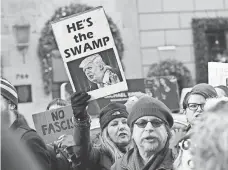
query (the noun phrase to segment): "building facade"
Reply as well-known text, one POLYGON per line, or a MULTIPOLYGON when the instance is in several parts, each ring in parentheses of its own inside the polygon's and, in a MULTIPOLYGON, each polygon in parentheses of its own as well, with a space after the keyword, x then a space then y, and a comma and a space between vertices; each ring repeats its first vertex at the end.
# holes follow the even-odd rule
POLYGON ((55 97, 59 95, 60 84, 67 79, 65 74, 60 74, 65 70, 59 62, 55 63, 53 75, 58 75, 53 78, 53 93, 46 94, 44 88, 43 74, 41 64, 37 50, 40 36, 45 23, 52 17, 56 9, 75 3, 85 4, 94 7, 99 6, 103 6, 106 12, 113 20, 120 30, 124 45, 124 53, 122 61, 124 65, 126 78, 130 79, 146 77, 150 65, 168 59, 176 59, 184 63, 191 73, 194 81, 196 77, 195 60, 192 27, 191 23, 193 18, 228 18, 228 0, 147 0, 64 0, 52 0, 48 1, 42 0, 10 0, 2 2, 1 17, 1 75, 6 78, 14 84, 20 92, 21 100, 19 106, 19 111, 24 114, 31 126, 34 127, 32 119, 32 114, 45 111, 47 104, 55 97))

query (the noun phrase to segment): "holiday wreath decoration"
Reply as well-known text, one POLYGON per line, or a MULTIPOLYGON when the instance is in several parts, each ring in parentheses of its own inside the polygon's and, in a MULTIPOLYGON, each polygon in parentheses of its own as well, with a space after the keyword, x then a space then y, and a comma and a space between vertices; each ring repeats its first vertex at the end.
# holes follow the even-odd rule
MULTIPOLYGON (((59 19, 89 10, 93 8, 93 7, 82 4, 71 4, 68 6, 66 6, 58 8, 55 12, 51 19, 46 22, 44 27, 41 32, 41 36, 39 40, 38 49, 38 55, 40 59, 42 68, 43 79, 44 85, 45 93, 48 94, 51 92, 52 82, 52 73, 53 75, 52 68, 52 57, 61 57, 59 52, 58 49, 57 44, 55 40, 51 26, 51 22, 59 19)), ((124 47, 121 36, 119 30, 115 24, 109 16, 107 16, 107 17, 114 40, 121 61, 124 51, 124 47)))
POLYGON ((192 77, 190 72, 188 69, 183 63, 176 60, 174 60, 168 59, 170 60, 162 61, 159 63, 155 63, 150 66, 147 76, 149 79, 149 77, 158 76, 175 76, 177 79, 177 81, 179 89, 179 95, 183 88, 192 87, 193 83, 192 77))
POLYGON ((206 34, 207 31, 213 31, 224 30, 228 30, 228 18, 213 18, 209 19, 193 19, 192 22, 193 35, 194 45, 195 56, 196 70, 196 83, 208 83, 208 69, 209 55, 208 44, 206 34))

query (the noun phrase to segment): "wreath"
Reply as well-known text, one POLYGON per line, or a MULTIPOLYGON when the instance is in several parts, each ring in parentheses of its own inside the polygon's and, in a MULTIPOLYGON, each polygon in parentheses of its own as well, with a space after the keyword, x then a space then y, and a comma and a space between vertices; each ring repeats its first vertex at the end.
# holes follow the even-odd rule
POLYGON ((183 63, 176 60, 173 60, 169 59, 171 60, 162 61, 159 63, 155 63, 151 65, 148 72, 147 77, 160 76, 175 76, 177 79, 177 81, 179 89, 179 93, 180 95, 183 88, 192 87, 193 83, 191 74, 189 70, 183 63))
MULTIPOLYGON (((38 55, 40 59, 42 68, 42 72, 44 84, 44 89, 46 94, 48 94, 51 92, 52 82, 52 77, 53 73, 52 66, 52 57, 62 58, 58 50, 57 44, 54 37, 50 22, 52 22, 68 16, 69 16, 89 10, 93 8, 93 7, 82 4, 71 4, 68 6, 66 6, 58 8, 55 12, 51 19, 46 22, 44 27, 41 32, 41 36, 39 40, 38 49, 38 55)), ((118 28, 109 16, 107 16, 107 19, 109 23, 110 29, 114 39, 115 44, 116 46, 121 61, 123 56, 124 51, 124 47, 120 33, 119 29, 118 28)))

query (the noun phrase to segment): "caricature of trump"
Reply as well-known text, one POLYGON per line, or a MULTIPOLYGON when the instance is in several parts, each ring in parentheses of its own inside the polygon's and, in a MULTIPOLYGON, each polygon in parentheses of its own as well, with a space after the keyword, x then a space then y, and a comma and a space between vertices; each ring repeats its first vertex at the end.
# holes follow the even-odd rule
POLYGON ((100 88, 118 83, 119 81, 120 83, 120 77, 119 79, 118 73, 115 69, 105 64, 100 55, 98 54, 94 54, 84 59, 79 66, 79 67, 83 69, 83 71, 88 79, 90 81, 98 86, 98 88, 100 88))

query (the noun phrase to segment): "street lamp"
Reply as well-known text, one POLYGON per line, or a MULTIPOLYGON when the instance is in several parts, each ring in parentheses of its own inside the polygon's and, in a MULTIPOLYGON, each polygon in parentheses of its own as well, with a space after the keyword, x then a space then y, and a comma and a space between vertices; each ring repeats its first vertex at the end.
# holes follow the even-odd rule
POLYGON ((27 51, 29 45, 30 33, 30 24, 28 23, 24 24, 15 24, 13 27, 14 33, 16 40, 17 47, 18 51, 22 53, 23 57, 23 63, 25 63, 25 55, 27 51))

